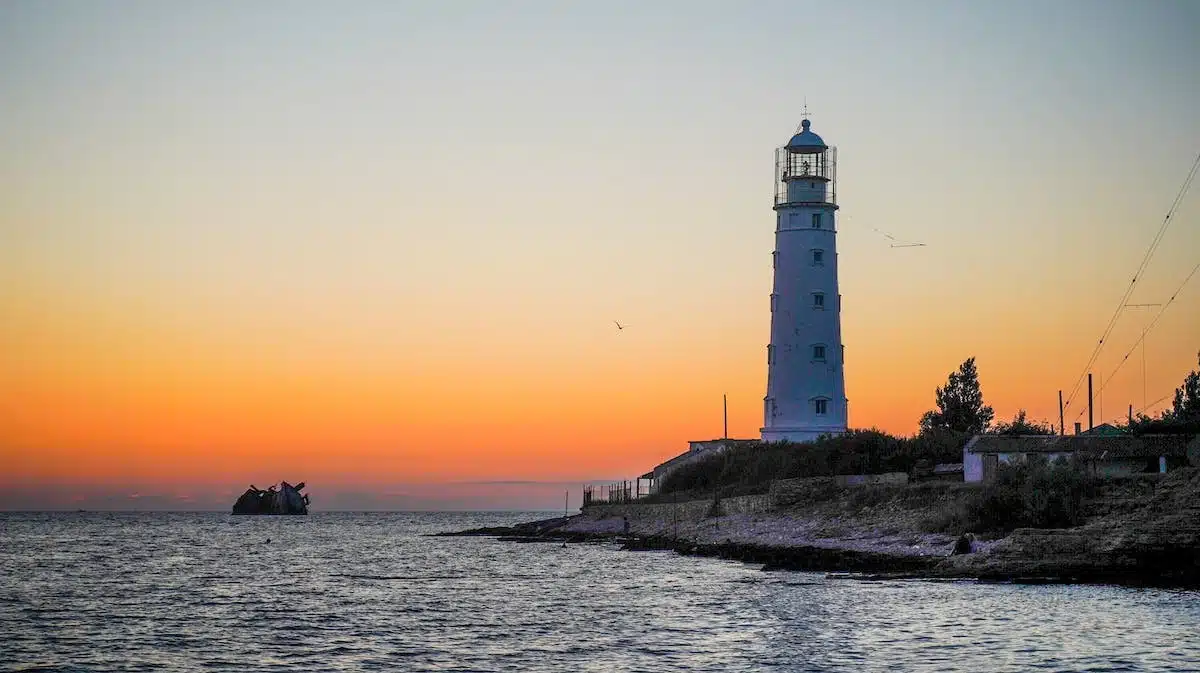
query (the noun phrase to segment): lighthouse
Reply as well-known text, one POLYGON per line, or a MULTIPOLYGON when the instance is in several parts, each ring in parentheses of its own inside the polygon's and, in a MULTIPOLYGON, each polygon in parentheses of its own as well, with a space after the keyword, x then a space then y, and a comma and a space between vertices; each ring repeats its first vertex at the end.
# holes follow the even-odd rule
POLYGON ((840 317, 841 301, 838 286, 838 258, 836 250, 836 151, 811 130, 811 123, 806 114, 797 133, 776 152, 774 207, 776 214, 773 291, 770 296, 771 328, 767 354, 768 374, 761 437, 763 441, 810 441, 824 434, 838 434, 846 431, 848 419, 844 377, 844 347, 841 341, 840 317))

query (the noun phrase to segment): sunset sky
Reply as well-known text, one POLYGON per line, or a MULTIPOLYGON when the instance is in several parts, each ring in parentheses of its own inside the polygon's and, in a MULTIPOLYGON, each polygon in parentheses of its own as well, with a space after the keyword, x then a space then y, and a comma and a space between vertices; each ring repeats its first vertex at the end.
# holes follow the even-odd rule
MULTIPOLYGON (((976 355, 985 397, 1003 420, 1025 407, 1034 418, 1057 421, 1057 390, 1070 393, 1200 149, 1200 4, 1193 2, 432 2, 62 2, 0 3, 0 508, 226 508, 248 483, 307 480, 316 508, 556 508, 586 480, 631 478, 687 448, 687 441, 721 436, 721 394, 728 394, 730 435, 756 438, 762 419, 771 284, 773 151, 794 133, 806 100, 815 131, 838 148, 839 259, 850 425, 911 434, 949 372, 976 355), (927 246, 897 249, 878 230, 927 246)), ((1196 364, 1200 341, 1199 273, 1159 317, 1145 344, 1108 380, 1160 307, 1126 310, 1094 369, 1103 388, 1101 420, 1115 420, 1168 394, 1196 364)), ((1178 209, 1130 303, 1164 303, 1200 260, 1200 187, 1178 209)), ((1086 420, 1086 395, 1078 393, 1065 421, 1086 420)))

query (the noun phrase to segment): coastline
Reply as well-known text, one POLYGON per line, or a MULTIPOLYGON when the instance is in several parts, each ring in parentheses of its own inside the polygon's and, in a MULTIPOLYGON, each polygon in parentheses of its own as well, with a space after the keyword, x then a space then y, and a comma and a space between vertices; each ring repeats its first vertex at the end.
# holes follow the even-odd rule
POLYGON ((1158 479, 1133 481, 1118 485, 1088 504, 1092 514, 1086 523, 1075 528, 1019 528, 1001 536, 960 541, 960 536, 928 531, 922 524, 937 512, 926 503, 931 493, 944 500, 963 490, 961 484, 883 489, 845 489, 824 500, 796 503, 775 493, 720 500, 697 499, 676 503, 591 505, 578 514, 498 528, 442 533, 438 535, 482 535, 513 543, 560 542, 618 542, 624 551, 670 550, 680 554, 733 559, 762 566, 763 570, 800 570, 843 574, 864 579, 899 578, 996 581, 1028 583, 1079 583, 1200 589, 1200 469, 1158 479), (956 544, 969 546, 967 553, 954 553, 956 544))

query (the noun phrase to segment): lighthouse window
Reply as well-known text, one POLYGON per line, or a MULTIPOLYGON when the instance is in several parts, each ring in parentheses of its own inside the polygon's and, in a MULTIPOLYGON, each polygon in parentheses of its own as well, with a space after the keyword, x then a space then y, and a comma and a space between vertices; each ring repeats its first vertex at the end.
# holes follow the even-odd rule
POLYGON ((777 268, 778 266, 778 259, 779 255, 778 251, 774 251, 772 254, 773 262, 773 268, 777 268))
POLYGON ((812 294, 813 304, 813 309, 823 309, 825 304, 824 301, 824 293, 817 292, 812 294))
POLYGON ((812 264, 815 266, 819 266, 823 265, 823 257, 824 251, 819 249, 813 249, 812 252, 812 264))
POLYGON ((768 357, 768 364, 774 364, 775 360, 775 349, 773 345, 768 345, 767 349, 768 357))
POLYGON ((818 229, 822 228, 822 224, 821 213, 813 213, 812 216, 812 229, 818 229))
POLYGON ((819 361, 823 362, 826 358, 825 349, 825 345, 814 345, 812 348, 812 356, 814 361, 819 361))
POLYGON ((817 415, 825 415, 827 412, 827 399, 817 399, 812 402, 814 402, 814 410, 817 415))
POLYGON ((777 309, 777 304, 778 294, 770 294, 770 310, 773 314, 777 309))

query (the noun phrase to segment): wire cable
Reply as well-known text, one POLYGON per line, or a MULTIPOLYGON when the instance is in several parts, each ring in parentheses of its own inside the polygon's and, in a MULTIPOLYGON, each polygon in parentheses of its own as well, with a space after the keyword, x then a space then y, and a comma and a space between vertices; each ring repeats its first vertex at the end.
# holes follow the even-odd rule
MULTIPOLYGON (((1095 394, 1101 394, 1127 361, 1130 356, 1143 341, 1148 333, 1152 330, 1165 311, 1175 300, 1179 294, 1191 279, 1200 269, 1200 264, 1197 264, 1172 294, 1170 298, 1160 309, 1151 322, 1131 347, 1114 370, 1103 380, 1099 389, 1095 394)), ((1086 409, 1082 409, 1075 419, 1078 420, 1086 409)))
POLYGON ((1170 206, 1164 219, 1129 284, 1083 370, 1073 387, 1064 406, 1064 410, 1069 407, 1088 372, 1096 361, 1132 293, 1160 243, 1176 210, 1189 190, 1200 165, 1200 153, 1198 153, 1184 182, 1170 206))

